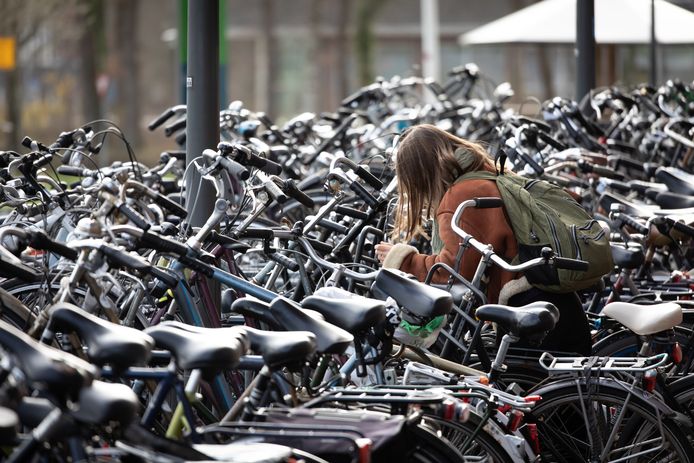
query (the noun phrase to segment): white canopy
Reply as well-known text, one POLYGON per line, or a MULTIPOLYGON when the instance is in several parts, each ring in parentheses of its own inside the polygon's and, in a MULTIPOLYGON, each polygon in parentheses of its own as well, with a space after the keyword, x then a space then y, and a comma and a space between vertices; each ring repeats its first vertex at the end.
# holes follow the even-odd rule
MULTIPOLYGON (((576 0, 544 0, 461 35, 458 39, 462 45, 504 43, 574 43, 576 39, 576 0)), ((620 44, 644 44, 650 42, 651 0, 595 0, 595 38, 597 43, 620 44)), ((655 0, 656 37, 657 43, 670 44, 694 43, 694 13, 663 0, 655 0)))

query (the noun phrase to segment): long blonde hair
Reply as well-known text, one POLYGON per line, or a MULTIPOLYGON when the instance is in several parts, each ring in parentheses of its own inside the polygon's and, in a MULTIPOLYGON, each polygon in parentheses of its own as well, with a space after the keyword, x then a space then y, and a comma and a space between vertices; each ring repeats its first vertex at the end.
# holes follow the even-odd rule
POLYGON ((429 124, 422 124, 407 129, 402 135, 397 147, 395 166, 398 183, 398 198, 393 235, 394 240, 408 240, 420 234, 422 220, 431 218, 443 196, 456 178, 467 172, 481 170, 494 169, 494 162, 486 151, 480 145, 464 140, 434 126, 429 124), (456 150, 463 150, 464 162, 459 162, 460 153, 456 156, 456 150))

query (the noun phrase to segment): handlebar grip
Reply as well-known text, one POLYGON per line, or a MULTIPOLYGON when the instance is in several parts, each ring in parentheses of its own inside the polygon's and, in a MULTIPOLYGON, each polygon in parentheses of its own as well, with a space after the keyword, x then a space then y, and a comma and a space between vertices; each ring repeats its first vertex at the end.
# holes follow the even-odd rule
POLYGON ((349 188, 360 198, 373 208, 376 208, 378 204, 378 200, 365 189, 362 185, 355 181, 351 183, 349 188))
POLYGON ((251 154, 249 164, 253 166, 270 175, 278 175, 282 173, 282 166, 268 159, 258 156, 254 154, 251 154))
POLYGON ((170 212, 178 217, 183 218, 187 217, 188 213, 186 209, 182 205, 171 199, 161 194, 162 193, 154 192, 156 193, 153 198, 154 202, 160 206, 166 209, 170 212))
POLYGON ((129 206, 124 203, 118 206, 118 211, 126 217, 134 224, 138 227, 144 230, 148 230, 151 224, 146 220, 146 218, 129 206))
MULTIPOLYGON (((550 135, 541 131, 537 133, 541 139, 546 143, 559 151, 567 150, 567 146, 555 139, 550 135)), ((548 131, 552 129, 548 126, 548 131)))
POLYGON ((148 262, 138 256, 133 255, 106 245, 101 245, 100 250, 111 265, 115 267, 123 267, 149 273, 151 266, 148 262))
POLYGON ((358 220, 366 220, 369 218, 368 214, 362 211, 342 205, 338 205, 335 209, 335 212, 351 217, 358 220))
POLYGON ((242 253, 247 252, 251 247, 247 244, 236 240, 228 236, 219 233, 213 230, 208 237, 208 240, 212 242, 220 245, 228 249, 242 253))
POLYGON ((633 218, 627 215, 620 213, 615 214, 615 219, 619 220, 626 225, 634 229, 638 233, 643 235, 647 235, 649 231, 648 227, 642 224, 633 218))
POLYGON ((237 177, 241 180, 247 180, 250 176, 250 172, 242 165, 237 162, 230 159, 224 157, 220 157, 220 164, 228 171, 230 175, 237 177))
POLYGON ((322 218, 318 223, 318 225, 333 231, 340 234, 347 234, 349 230, 346 226, 340 224, 328 219, 322 218))
POLYGON ((312 198, 311 198, 298 188, 298 187, 292 178, 284 181, 285 187, 285 191, 288 196, 293 198, 301 204, 309 208, 313 208, 315 205, 315 203, 312 198))
POLYGON ((164 132, 166 137, 170 137, 174 133, 186 127, 187 121, 187 117, 183 115, 183 117, 175 121, 169 125, 165 127, 164 132))
POLYGON ((287 201, 288 197, 276 183, 271 179, 264 183, 265 190, 266 190, 270 197, 276 201, 281 204, 287 201))
POLYGON ((77 260, 78 252, 62 243, 52 240, 43 230, 34 230, 28 232, 28 241, 31 246, 37 249, 42 249, 54 253, 71 260, 77 260))
POLYGON ((310 238, 306 238, 306 239, 313 248, 323 253, 324 254, 328 254, 332 252, 334 248, 334 247, 322 241, 320 241, 316 239, 310 238))
POLYGON ((272 239, 274 234, 272 229, 266 228, 250 228, 243 231, 239 236, 240 238, 257 239, 261 239, 265 240, 272 239))
POLYGON ((684 234, 690 237, 694 237, 694 227, 692 227, 682 222, 674 221, 673 222, 673 228, 679 232, 684 234))
POLYGON ((503 199, 496 197, 482 197, 480 198, 474 198, 476 208, 495 208, 503 206, 503 199))
POLYGON ((43 156, 42 156, 35 161, 34 160, 33 165, 34 169, 38 169, 42 167, 51 163, 53 159, 53 155, 51 154, 47 154, 43 156))
POLYGON ((57 167, 57 172, 63 175, 79 177, 91 177, 91 172, 87 169, 81 167, 62 165, 57 167))
POLYGON ((166 110, 156 118, 148 124, 148 130, 153 131, 160 126, 167 120, 175 113, 172 108, 169 108, 166 110))
POLYGON ((298 263, 294 260, 278 252, 271 252, 268 257, 273 261, 288 268, 291 271, 298 271, 300 267, 298 263))
POLYGON ((142 246, 162 252, 174 254, 180 256, 184 256, 188 254, 189 248, 184 244, 169 238, 164 237, 150 231, 147 231, 142 234, 139 241, 142 246))
POLYGON ((585 261, 565 258, 559 257, 554 257, 553 260, 555 268, 563 269, 579 271, 587 271, 589 268, 589 263, 585 261))
POLYGON ((373 188, 379 190, 383 188, 383 183, 377 178, 368 170, 362 166, 358 166, 354 171, 357 175, 373 188))
POLYGON ((521 151, 517 151, 517 152, 522 159, 539 175, 545 174, 544 173, 544 168, 537 163, 530 155, 521 151))

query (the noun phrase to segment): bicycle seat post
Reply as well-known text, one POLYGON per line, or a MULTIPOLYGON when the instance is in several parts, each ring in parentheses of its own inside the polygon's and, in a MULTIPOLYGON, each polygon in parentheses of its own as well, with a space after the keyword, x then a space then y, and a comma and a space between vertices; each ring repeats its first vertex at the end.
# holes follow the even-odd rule
POLYGON ((489 377, 490 381, 496 381, 499 377, 506 369, 504 362, 509 348, 511 344, 518 342, 520 338, 511 334, 505 334, 501 341, 495 358, 490 370, 489 377))

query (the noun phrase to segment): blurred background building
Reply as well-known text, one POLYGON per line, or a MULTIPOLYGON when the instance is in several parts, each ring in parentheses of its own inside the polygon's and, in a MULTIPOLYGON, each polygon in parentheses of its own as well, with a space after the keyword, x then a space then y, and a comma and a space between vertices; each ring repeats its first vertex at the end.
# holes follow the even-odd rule
MULTIPOLYGON (((180 44, 185 42, 186 0, 0 0, 0 35, 15 37, 17 52, 14 69, 0 71, 0 149, 16 149, 23 134, 51 143, 61 130, 69 130, 94 119, 107 118, 117 122, 144 161, 152 162, 161 150, 174 147, 173 141, 146 131, 146 123, 170 105, 182 103, 185 53, 180 44)), ((421 75, 420 0, 188 0, 221 2, 221 56, 223 84, 221 106, 240 99, 250 110, 264 111, 281 122, 303 111, 335 111, 341 99, 378 76, 384 77, 421 75)), ((515 91, 514 104, 532 96, 542 100, 556 95, 575 97, 575 60, 572 46, 523 44, 460 46, 459 35, 531 4, 535 0, 438 0, 442 77, 453 66, 475 61, 485 75, 497 83, 509 81, 515 91)), ((600 45, 597 49, 597 85, 634 84, 648 80, 648 45, 600 45)), ((686 81, 694 80, 694 45, 659 46, 659 81, 677 78, 686 81)), ((694 11, 694 0, 672 0, 676 4, 694 11)), ((114 159, 125 153, 107 152, 114 159)))

